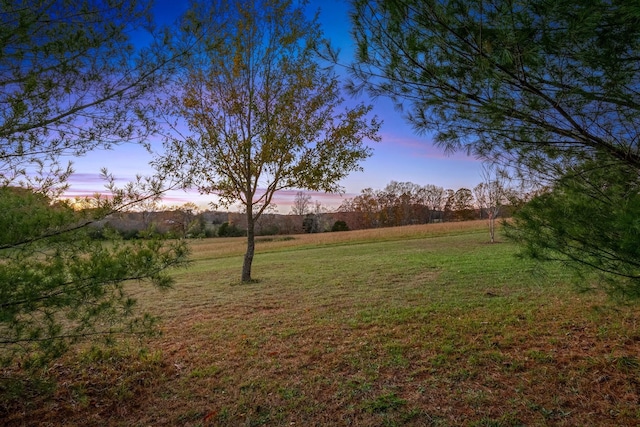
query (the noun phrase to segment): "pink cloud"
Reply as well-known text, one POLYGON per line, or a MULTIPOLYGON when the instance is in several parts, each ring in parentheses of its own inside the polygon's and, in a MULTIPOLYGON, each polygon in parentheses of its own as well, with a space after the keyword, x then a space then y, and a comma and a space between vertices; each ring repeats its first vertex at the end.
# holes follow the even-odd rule
MULTIPOLYGON (((100 183, 106 184, 105 180, 100 174, 94 173, 73 173, 69 178, 69 183, 87 184, 100 183)), ((127 182, 128 179, 115 176, 115 182, 127 182)))
MULTIPOLYGON (((101 178, 99 174, 89 173, 78 173, 72 175, 69 181, 72 185, 62 196, 71 199, 89 197, 99 194, 106 196, 110 194, 104 187, 105 181, 101 178)), ((175 205, 181 205, 185 203, 191 202, 205 209, 210 209, 210 203, 216 200, 215 194, 201 195, 195 190, 184 191, 178 190, 174 190, 166 193, 162 198, 161 204, 170 206, 175 205)), ((303 191, 306 195, 311 196, 311 203, 319 202, 325 208, 329 210, 337 209, 345 199, 355 197, 356 193, 330 194, 321 192, 303 191)), ((278 212, 284 214, 290 212, 297 193, 302 190, 295 189, 279 190, 274 196, 272 201, 277 207, 278 212)), ((233 210, 241 210, 240 206, 236 204, 229 209, 233 210)), ((264 189, 259 189, 257 193, 258 197, 264 193, 264 189)), ((127 179, 118 179, 116 176, 116 181, 127 182, 127 179)))
POLYGON ((444 149, 437 147, 431 139, 408 136, 401 136, 391 133, 381 133, 382 138, 381 143, 387 147, 396 149, 401 148, 408 149, 408 152, 411 157, 420 158, 449 160, 470 161, 475 162, 479 161, 472 156, 468 156, 464 151, 460 151, 450 154, 446 154, 444 149))
POLYGON ((83 197, 92 196, 96 194, 100 194, 105 195, 110 194, 109 192, 103 189, 99 190, 77 189, 76 189, 71 188, 64 192, 64 197, 83 197))

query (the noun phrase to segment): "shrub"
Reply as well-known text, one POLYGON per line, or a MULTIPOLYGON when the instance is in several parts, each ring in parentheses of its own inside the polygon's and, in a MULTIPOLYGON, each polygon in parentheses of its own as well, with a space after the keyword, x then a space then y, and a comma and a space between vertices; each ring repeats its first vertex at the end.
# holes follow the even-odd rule
POLYGON ((345 221, 343 221, 339 220, 334 223, 331 229, 332 232, 344 231, 348 231, 350 230, 348 226, 345 221))
POLYGON ((238 237, 245 236, 246 234, 245 230, 240 229, 234 224, 229 224, 228 222, 224 222, 218 230, 218 237, 238 237))

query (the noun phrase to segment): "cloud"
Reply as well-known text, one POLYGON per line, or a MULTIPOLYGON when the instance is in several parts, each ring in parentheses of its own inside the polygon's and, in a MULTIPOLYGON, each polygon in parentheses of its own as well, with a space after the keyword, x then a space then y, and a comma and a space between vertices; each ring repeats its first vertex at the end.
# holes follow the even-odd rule
MULTIPOLYGON (((298 192, 302 191, 307 195, 311 196, 311 203, 319 202, 325 208, 329 210, 336 210, 346 199, 355 197, 358 193, 331 194, 322 192, 307 191, 296 189, 289 189, 277 191, 271 202, 276 205, 278 213, 284 214, 289 213, 298 192)), ((72 185, 62 196, 71 199, 89 197, 99 194, 107 196, 111 194, 104 187, 105 182, 99 174, 87 173, 79 173, 73 175, 69 181, 72 185)), ((216 200, 215 194, 202 195, 196 190, 185 191, 175 190, 167 192, 162 198, 160 204, 168 206, 180 205, 191 202, 205 209, 210 209, 210 203, 216 200)), ((244 209, 237 203, 229 209, 234 211, 244 209)), ((264 194, 265 189, 257 189, 256 198, 264 194)), ((127 182, 123 178, 116 181, 127 182)))
POLYGON ((70 176, 68 181, 72 184, 74 183, 79 184, 91 184, 99 182, 105 183, 104 179, 99 174, 91 173, 75 173, 70 176))
POLYGON ((72 199, 79 198, 94 197, 96 194, 100 194, 102 196, 106 196, 108 197, 112 194, 105 190, 99 191, 100 190, 95 191, 75 189, 67 189, 62 196, 63 198, 72 199))
POLYGON ((399 135, 392 133, 382 133, 381 136, 382 137, 381 144, 388 148, 396 150, 400 149, 407 150, 408 155, 415 158, 422 158, 446 160, 468 161, 475 162, 479 161, 475 157, 469 156, 463 151, 459 151, 449 154, 445 153, 444 149, 436 146, 431 139, 414 136, 399 135))
MULTIPOLYGON (((70 184, 87 185, 92 185, 96 183, 106 184, 107 182, 101 174, 97 173, 74 173, 69 177, 68 181, 70 184)), ((115 176, 115 182, 127 182, 129 179, 115 176)))

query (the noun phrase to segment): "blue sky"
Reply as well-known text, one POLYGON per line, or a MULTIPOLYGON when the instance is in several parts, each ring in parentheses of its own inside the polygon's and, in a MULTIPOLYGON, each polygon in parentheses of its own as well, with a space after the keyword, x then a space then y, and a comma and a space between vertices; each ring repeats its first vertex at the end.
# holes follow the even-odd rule
MULTIPOLYGON (((330 195, 308 192, 312 199, 331 209, 338 208, 343 198, 355 197, 364 188, 382 189, 391 181, 408 181, 421 185, 432 184, 456 190, 462 187, 472 188, 480 182, 481 163, 461 153, 446 156, 442 150, 433 145, 428 135, 417 135, 388 99, 378 99, 373 102, 364 98, 357 98, 348 102, 364 102, 373 104, 373 114, 383 121, 380 131, 381 142, 368 144, 373 148, 373 156, 362 163, 364 171, 352 173, 340 183, 346 192, 341 195, 330 195)), ((68 196, 84 195, 104 191, 104 182, 99 179, 100 168, 106 167, 122 182, 133 180, 137 174, 149 174, 153 172, 148 163, 153 157, 141 147, 131 144, 127 144, 108 151, 97 151, 80 158, 73 159, 75 173, 70 180, 71 186, 68 196)), ((325 34, 341 51, 340 60, 349 63, 353 52, 347 3, 343 0, 312 0, 308 7, 310 14, 320 9, 319 19, 325 34)), ((167 23, 179 15, 186 6, 186 1, 157 0, 158 19, 167 23)), ((203 206, 212 201, 213 197, 179 191, 169 193, 164 200, 165 205, 176 205, 191 201, 203 206)), ((280 213, 288 213, 297 190, 279 192, 275 202, 280 213)), ((159 149, 162 145, 158 142, 153 144, 159 149)))

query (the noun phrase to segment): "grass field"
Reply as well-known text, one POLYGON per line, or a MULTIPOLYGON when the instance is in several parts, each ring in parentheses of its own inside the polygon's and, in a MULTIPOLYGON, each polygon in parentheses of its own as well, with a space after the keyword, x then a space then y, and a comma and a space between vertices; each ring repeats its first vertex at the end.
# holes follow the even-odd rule
POLYGON ((568 273, 559 266, 544 268, 514 256, 518 249, 506 242, 488 244, 488 230, 482 221, 264 239, 258 243, 253 274, 257 283, 238 284, 245 242, 241 239, 209 239, 193 243, 193 264, 175 273, 177 284, 165 293, 132 283, 131 288, 143 309, 161 317, 162 336, 141 341, 130 339, 110 348, 86 346, 55 364, 43 375, 59 384, 47 394, 2 404, 5 425, 219 426, 521 426, 631 426, 640 424, 640 310, 611 302, 599 293, 580 294, 571 286, 568 273))

